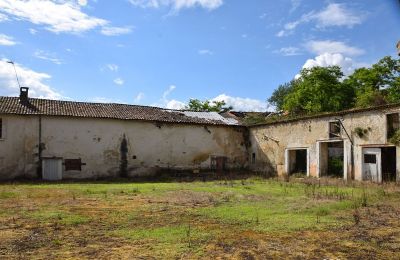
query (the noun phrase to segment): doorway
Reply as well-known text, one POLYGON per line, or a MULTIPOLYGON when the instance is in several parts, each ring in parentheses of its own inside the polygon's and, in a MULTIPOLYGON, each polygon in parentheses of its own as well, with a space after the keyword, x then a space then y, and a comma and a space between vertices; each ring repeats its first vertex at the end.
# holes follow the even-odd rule
POLYGON ((396 181, 396 147, 387 146, 389 147, 383 147, 365 148, 363 149, 362 176, 363 180, 371 181, 379 183, 386 182, 396 181))
POLYGON ((344 143, 341 139, 337 141, 323 141, 319 142, 319 177, 345 178, 344 152, 344 143))
POLYGON ((288 175, 301 175, 308 176, 308 168, 309 170, 308 164, 309 160, 308 159, 308 149, 306 148, 298 148, 294 149, 287 149, 286 152, 286 171, 288 175))

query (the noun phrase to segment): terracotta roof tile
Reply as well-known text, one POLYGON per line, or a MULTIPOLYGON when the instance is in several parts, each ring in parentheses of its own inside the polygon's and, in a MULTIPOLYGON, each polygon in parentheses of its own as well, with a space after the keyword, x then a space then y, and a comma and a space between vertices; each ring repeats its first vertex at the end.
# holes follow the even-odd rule
POLYGON ((225 118, 216 112, 208 112, 205 117, 203 112, 192 112, 188 113, 184 111, 166 109, 154 107, 133 105, 108 103, 94 103, 82 102, 64 101, 29 98, 29 104, 22 104, 18 97, 0 97, 0 114, 36 115, 57 116, 82 117, 89 118, 105 118, 127 120, 137 120, 173 123, 200 124, 217 125, 240 125, 237 121, 225 118))

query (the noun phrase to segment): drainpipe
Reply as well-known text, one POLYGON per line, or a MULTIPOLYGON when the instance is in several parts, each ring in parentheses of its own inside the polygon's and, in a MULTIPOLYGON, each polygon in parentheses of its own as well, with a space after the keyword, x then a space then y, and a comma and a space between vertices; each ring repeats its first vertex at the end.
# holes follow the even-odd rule
POLYGON ((336 118, 337 122, 339 123, 341 127, 345 132, 351 143, 351 149, 350 153, 351 159, 351 179, 354 179, 354 143, 351 137, 344 126, 342 122, 339 118, 336 118))
POLYGON ((42 168, 42 152, 43 148, 42 141, 42 118, 40 114, 38 120, 39 125, 38 130, 38 160, 39 158, 37 169, 37 175, 40 179, 41 176, 42 168))

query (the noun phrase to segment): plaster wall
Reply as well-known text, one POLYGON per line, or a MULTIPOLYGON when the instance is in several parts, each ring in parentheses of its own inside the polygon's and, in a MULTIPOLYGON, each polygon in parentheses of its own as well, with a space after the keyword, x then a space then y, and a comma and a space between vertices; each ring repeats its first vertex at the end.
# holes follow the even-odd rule
MULTIPOLYGON (((247 153, 243 136, 245 129, 237 127, 211 126, 180 124, 160 124, 151 122, 105 119, 58 117, 42 117, 42 142, 45 146, 41 157, 59 157, 65 159, 80 159, 84 164, 81 171, 63 171, 63 178, 95 178, 116 176, 120 173, 121 161, 121 143, 125 137, 127 145, 127 176, 152 175, 167 169, 188 170, 210 170, 210 156, 226 156, 228 169, 241 169, 247 166, 247 153)), ((38 160, 38 150, 39 122, 38 117, 20 116, 7 116, 2 116, 4 121, 5 135, 4 139, 0 141, 0 179, 10 179, 20 176, 36 177, 36 164, 38 160)))
MULTIPOLYGON (((400 108, 392 109, 362 112, 344 115, 340 117, 330 116, 299 120, 291 122, 287 122, 273 123, 265 125, 255 126, 250 128, 250 139, 251 147, 249 150, 249 154, 256 153, 256 162, 249 167, 256 171, 265 172, 270 175, 283 175, 287 174, 285 170, 285 149, 304 148, 309 149, 309 172, 310 176, 319 177, 320 168, 325 167, 319 157, 324 153, 323 148, 327 142, 332 141, 329 137, 329 122, 333 121, 339 118, 342 122, 350 137, 342 130, 341 135, 337 140, 344 140, 344 146, 345 178, 353 178, 357 180, 362 180, 362 149, 365 147, 390 145, 387 140, 386 114, 393 113, 400 113, 400 108), (358 127, 368 130, 366 134, 361 138, 355 133, 358 127), (352 170, 352 154, 354 154, 354 173, 352 170), (352 145, 350 139, 352 139, 354 152, 352 152, 352 145)), ((400 167, 399 166, 399 153, 397 153, 397 175, 399 176, 400 167)))

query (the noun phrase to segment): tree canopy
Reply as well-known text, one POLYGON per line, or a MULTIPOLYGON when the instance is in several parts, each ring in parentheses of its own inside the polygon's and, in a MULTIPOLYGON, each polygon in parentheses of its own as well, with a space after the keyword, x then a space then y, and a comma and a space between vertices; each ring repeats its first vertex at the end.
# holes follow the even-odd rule
POLYGON ((225 101, 210 101, 208 100, 202 101, 198 99, 190 99, 189 103, 188 104, 185 108, 192 111, 205 112, 222 112, 227 111, 232 109, 232 107, 230 106, 226 106, 226 105, 225 101))
POLYGON ((300 72, 300 76, 296 79, 281 85, 276 89, 268 100, 278 111, 283 110, 287 111, 293 114, 305 114, 323 112, 330 112, 348 109, 355 107, 366 107, 380 105, 390 103, 400 102, 400 60, 387 56, 369 68, 360 68, 354 71, 355 72, 347 77, 345 77, 339 66, 321 67, 315 67, 308 69, 304 69, 300 72))

